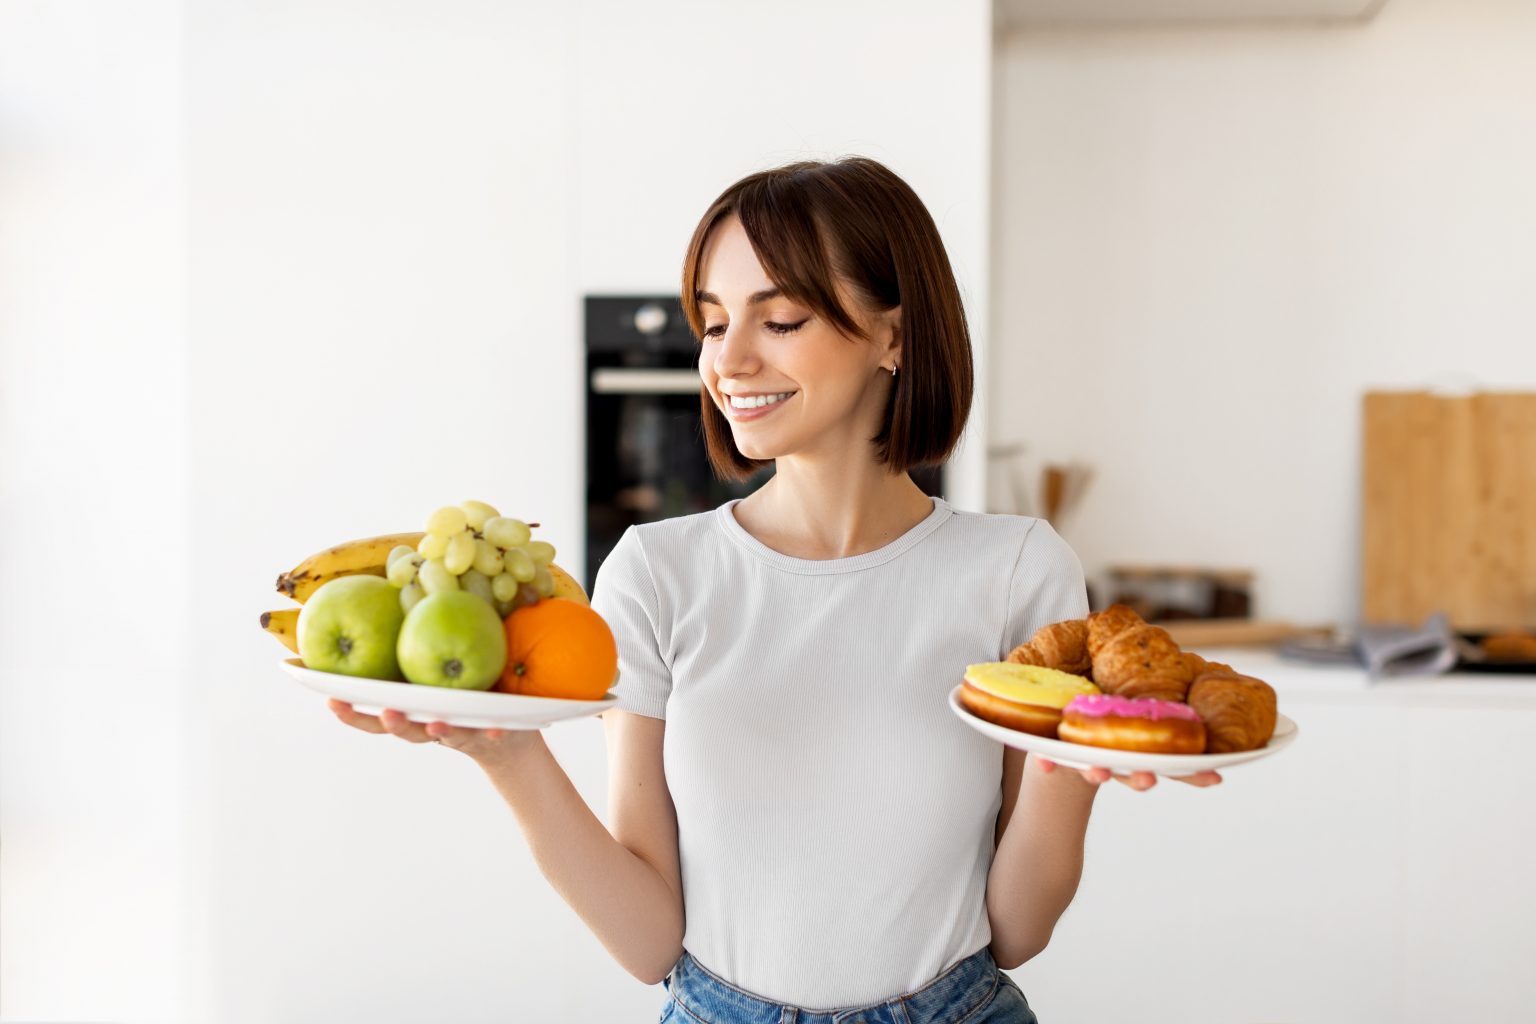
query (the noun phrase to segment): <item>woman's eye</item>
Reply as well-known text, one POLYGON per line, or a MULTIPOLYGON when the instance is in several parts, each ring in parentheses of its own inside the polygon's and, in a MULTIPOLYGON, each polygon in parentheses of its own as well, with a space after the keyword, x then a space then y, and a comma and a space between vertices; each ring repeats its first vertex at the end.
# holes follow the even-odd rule
MULTIPOLYGON (((765 322, 764 326, 770 333, 781 336, 793 333, 801 328, 808 320, 793 324, 784 324, 773 322, 765 322)), ((720 337, 726 328, 723 324, 705 328, 702 337, 706 339, 720 337)))

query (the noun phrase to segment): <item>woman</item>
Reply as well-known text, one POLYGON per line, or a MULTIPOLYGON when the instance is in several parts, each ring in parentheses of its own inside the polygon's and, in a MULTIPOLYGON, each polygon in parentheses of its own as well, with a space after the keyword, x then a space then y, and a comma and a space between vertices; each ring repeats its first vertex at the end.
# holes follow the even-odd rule
MULTIPOLYGON (((1004 972, 1040 953, 1076 891, 1091 803, 1108 770, 1064 771, 983 738, 950 713, 946 697, 967 664, 1001 659, 1042 625, 1088 613, 1083 568, 1046 520, 964 511, 921 492, 906 470, 943 461, 955 447, 972 403, 972 358, 961 298, 934 222, 909 186, 879 162, 855 157, 832 163, 802 162, 751 175, 724 191, 697 226, 683 266, 683 305, 697 338, 706 442, 717 473, 742 480, 771 462, 775 473, 758 491, 708 512, 630 527, 598 570, 592 604, 613 627, 620 653, 619 705, 603 715, 611 765, 608 826, 590 811, 539 735, 410 723, 393 710, 373 719, 332 703, 346 724, 416 742, 439 741, 475 758, 512 808, 542 872, 628 972, 671 991, 660 1018, 721 1024, 859 1020, 921 1024, 1035 1022, 1025 996, 1004 972)), ((1152 786, 1152 775, 1116 777, 1136 790, 1152 786)))

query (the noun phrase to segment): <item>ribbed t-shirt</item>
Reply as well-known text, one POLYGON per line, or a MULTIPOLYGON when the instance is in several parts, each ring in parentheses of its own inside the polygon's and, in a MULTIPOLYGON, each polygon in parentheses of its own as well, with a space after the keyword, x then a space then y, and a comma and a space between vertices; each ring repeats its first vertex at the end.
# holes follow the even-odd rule
POLYGON ((779 553, 752 536, 734 517, 735 498, 711 511, 629 527, 597 571, 591 603, 614 630, 619 655, 618 708, 665 720, 664 773, 677 813, 685 919, 684 946, 706 970, 761 998, 813 1011, 877 1003, 918 988, 992 940, 984 896, 1001 796, 1003 747, 962 723, 947 702, 969 663, 1001 660, 1042 625, 1087 614, 1087 594, 1080 559, 1045 519, 967 511, 935 497, 930 515, 877 551, 815 561, 779 553))

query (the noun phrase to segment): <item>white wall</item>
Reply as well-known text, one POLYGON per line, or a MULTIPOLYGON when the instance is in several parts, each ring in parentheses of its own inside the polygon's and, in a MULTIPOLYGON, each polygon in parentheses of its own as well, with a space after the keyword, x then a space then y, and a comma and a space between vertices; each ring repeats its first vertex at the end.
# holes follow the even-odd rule
MULTIPOLYGON (((580 297, 584 292, 676 289, 684 243, 709 201, 740 175, 795 158, 860 153, 883 159, 912 183, 939 221, 973 315, 979 368, 985 369, 991 13, 985 3, 866 5, 855 1, 778 5, 768 31, 760 7, 688 4, 325 1, 300 5, 191 0, 0 10, 4 296, 4 644, 0 644, 0 1012, 6 1019, 261 1022, 645 1019, 664 999, 620 970, 537 872, 510 813, 467 759, 343 729, 315 696, 275 671, 281 651, 256 628, 278 572, 312 550, 351 536, 410 527, 441 502, 477 496, 537 522, 578 573, 583 525, 580 297), (58 536, 101 570, 83 628, 62 617, 79 602, 79 583, 50 554, 58 536)), ((606 815, 605 757, 596 721, 552 728, 548 739, 585 798, 606 815)), ((981 506, 983 441, 973 431, 949 481, 957 505, 981 506)))
MULTIPOLYGON (((476 497, 536 522, 560 551, 577 552, 581 535, 578 309, 569 244, 568 28, 555 6, 488 2, 264 5, 208 0, 188 5, 187 60, 194 559, 204 585, 194 612, 194 718, 201 723, 195 889, 201 903, 198 1017, 230 1024, 276 1021, 570 1019, 583 994, 563 984, 538 984, 590 959, 579 924, 538 875, 510 816, 474 764, 450 751, 356 733, 337 724, 320 698, 275 672, 281 651, 256 629, 259 611, 286 603, 271 590, 276 573, 309 552, 345 538, 412 528, 441 503, 476 497)), ((590 792, 601 764, 585 756, 572 769, 590 792)))
POLYGON ((572 212, 580 288, 585 292, 677 291, 687 242, 707 206, 728 185, 748 173, 793 160, 859 154, 880 160, 904 177, 925 202, 942 235, 969 314, 977 366, 977 385, 971 424, 946 469, 946 495, 958 506, 980 509, 985 500, 986 373, 990 258, 991 8, 985 0, 933 4, 912 0, 874 5, 853 0, 784 0, 769 7, 688 0, 646 4, 592 0, 578 5, 573 173, 579 202, 572 212))
POLYGON ((1362 391, 1467 382, 1493 389, 1536 388, 1536 60, 1536 7, 1518 0, 1390 0, 1373 21, 1358 27, 1034 31, 999 41, 998 166, 992 441, 1024 440, 1031 483, 1044 460, 1082 459, 1099 473, 1081 508, 1060 525, 1092 574, 1113 562, 1189 562, 1257 569, 1257 615, 1305 621, 1354 621, 1359 608, 1359 408, 1362 391))
POLYGON ((170 1020, 183 1010, 187 852, 187 711, 190 574, 182 93, 179 5, 169 0, 145 0, 132 6, 75 2, 0 5, 0 1016, 7 1020, 170 1020))

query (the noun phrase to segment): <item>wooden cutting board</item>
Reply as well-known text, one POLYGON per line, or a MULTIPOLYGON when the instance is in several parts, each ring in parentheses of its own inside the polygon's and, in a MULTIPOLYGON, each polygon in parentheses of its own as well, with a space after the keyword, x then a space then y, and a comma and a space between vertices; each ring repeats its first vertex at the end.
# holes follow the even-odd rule
POLYGON ((1423 392, 1371 392, 1363 397, 1363 616, 1366 622, 1417 624, 1434 611, 1444 609, 1455 629, 1473 631, 1536 626, 1536 393, 1484 392, 1454 398, 1423 392))
POLYGON ((1154 623, 1167 631, 1175 642, 1184 650, 1236 647, 1272 647, 1289 640, 1305 638, 1331 638, 1335 630, 1329 625, 1302 626, 1281 620, 1228 619, 1206 619, 1172 620, 1154 623))

